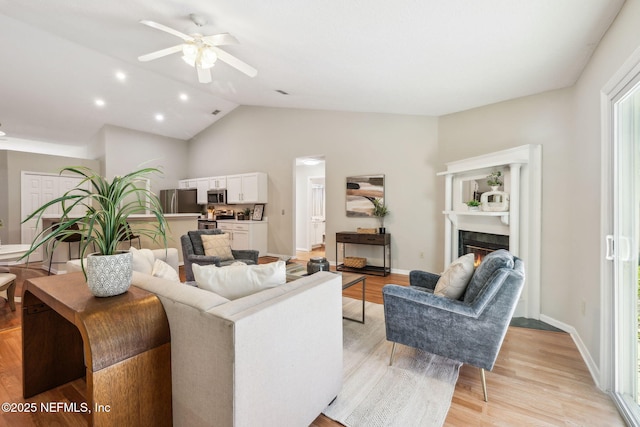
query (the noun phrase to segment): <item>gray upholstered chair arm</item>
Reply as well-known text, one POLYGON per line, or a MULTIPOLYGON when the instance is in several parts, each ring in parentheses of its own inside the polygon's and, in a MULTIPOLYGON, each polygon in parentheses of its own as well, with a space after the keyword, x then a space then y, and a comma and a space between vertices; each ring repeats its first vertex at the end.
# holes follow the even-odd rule
POLYGON ((258 262, 259 251, 255 250, 232 250, 232 253, 235 259, 245 259, 252 260, 256 265, 258 262))
POLYGON ((430 292, 426 292, 420 289, 392 284, 388 284, 383 287, 382 291, 385 304, 411 304, 424 306, 424 310, 439 310, 471 318, 476 318, 481 314, 481 310, 476 310, 474 306, 464 303, 463 301, 450 299, 445 297, 435 295, 430 292))
POLYGON ((441 276, 436 274, 428 272, 417 270, 412 270, 409 275, 410 285, 429 289, 434 290, 438 280, 441 276))
POLYGON ((218 256, 216 256, 198 255, 193 254, 188 256, 188 258, 191 262, 192 263, 197 263, 197 264, 202 266, 207 265, 217 265, 221 262, 221 258, 218 256))

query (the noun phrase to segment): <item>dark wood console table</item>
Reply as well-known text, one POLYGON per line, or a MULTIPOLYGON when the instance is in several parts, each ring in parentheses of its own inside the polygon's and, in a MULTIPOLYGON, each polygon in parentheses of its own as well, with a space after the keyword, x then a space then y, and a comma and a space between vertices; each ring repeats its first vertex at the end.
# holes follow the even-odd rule
POLYGON ((391 257, 390 234, 370 234, 351 232, 338 232, 336 235, 336 270, 341 271, 348 271, 381 276, 387 276, 391 271, 391 257), (383 266, 366 265, 364 268, 354 268, 345 266, 340 260, 338 248, 338 244, 342 244, 342 260, 345 260, 346 244, 370 245, 382 247, 383 255, 383 266))
POLYGON ((27 398, 86 375, 86 407, 90 426, 160 425, 172 426, 171 356, 169 324, 161 302, 154 294, 133 286, 125 293, 116 297, 98 298, 91 295, 81 272, 27 280, 24 285, 22 300, 23 307, 22 316, 23 394, 27 398))

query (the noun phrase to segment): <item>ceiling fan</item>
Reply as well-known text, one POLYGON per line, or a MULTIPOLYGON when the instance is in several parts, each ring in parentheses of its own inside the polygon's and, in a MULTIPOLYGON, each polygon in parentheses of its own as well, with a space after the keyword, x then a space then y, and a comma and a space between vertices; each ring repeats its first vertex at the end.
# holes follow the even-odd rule
MULTIPOLYGON (((229 33, 224 33, 207 36, 197 33, 188 35, 164 25, 148 20, 141 20, 140 23, 176 36, 182 39, 184 43, 137 57, 139 61, 144 62, 160 58, 175 53, 182 52, 184 61, 197 69, 199 83, 208 83, 212 82, 210 70, 218 59, 237 69, 250 77, 254 77, 258 74, 256 69, 218 47, 224 45, 239 44, 238 40, 229 33)), ((190 18, 200 28, 206 24, 206 19, 191 13, 190 18)))

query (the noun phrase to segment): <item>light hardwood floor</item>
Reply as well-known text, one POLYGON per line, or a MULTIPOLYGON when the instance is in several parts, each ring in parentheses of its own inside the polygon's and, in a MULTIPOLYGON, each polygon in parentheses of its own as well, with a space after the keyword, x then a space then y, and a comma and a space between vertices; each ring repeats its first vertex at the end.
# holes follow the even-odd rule
MULTIPOLYGON (((486 373, 489 398, 489 403, 483 400, 479 369, 466 365, 462 366, 445 425, 454 427, 487 426, 625 426, 610 398, 596 387, 586 366, 575 344, 569 334, 561 332, 553 332, 515 327, 510 327, 493 371, 486 373)), ((366 299, 371 302, 382 303, 382 287, 389 283, 408 285, 407 275, 392 274, 386 277, 366 276, 366 299)), ((341 425, 321 415, 311 424, 316 427, 336 427, 341 425)), ((355 286, 344 291, 346 296, 359 298, 360 288, 355 286)))
MULTIPOLYGON (((510 327, 493 372, 487 372, 489 402, 483 402, 479 374, 476 368, 464 365, 461 370, 445 425, 450 426, 624 426, 623 422, 609 397, 597 389, 571 337, 565 333, 510 327)), ((0 326, 0 401, 16 403, 25 402, 22 398, 21 373, 21 329, 18 321, 6 330, 0 326)), ((12 414, 0 412, 0 427, 59 425, 69 426, 86 425, 86 420, 81 414, 65 413, 12 414)), ((70 383, 28 399, 29 402, 82 402, 86 386, 83 379, 70 383)), ((388 283, 408 285, 408 276, 393 274, 386 277, 367 276, 366 300, 382 304, 381 288, 388 283)), ((318 427, 335 427, 341 425, 321 415, 311 425, 318 427)), ((357 286, 347 290, 344 295, 356 298, 361 294, 357 286)), ((0 310, 10 310, 0 303, 0 310)))

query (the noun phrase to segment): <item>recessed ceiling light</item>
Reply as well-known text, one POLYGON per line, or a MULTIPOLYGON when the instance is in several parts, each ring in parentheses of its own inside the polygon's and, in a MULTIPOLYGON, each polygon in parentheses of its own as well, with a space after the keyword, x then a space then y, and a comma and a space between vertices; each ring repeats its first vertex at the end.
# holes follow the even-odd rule
POLYGON ((94 104, 99 107, 104 107, 106 104, 104 100, 100 98, 98 98, 94 100, 94 104))
POLYGON ((185 101, 189 100, 189 96, 185 93, 180 93, 179 95, 179 99, 183 101, 185 101))
POLYGON ((165 121, 164 120, 165 118, 163 114, 162 114, 159 113, 155 115, 155 120, 159 122, 165 121))
POLYGON ((122 81, 126 80, 126 75, 125 73, 121 71, 117 71, 115 74, 115 76, 118 80, 122 81))
POLYGON ((6 133, 2 131, 0 131, 0 137, 5 136, 6 136, 6 133))

